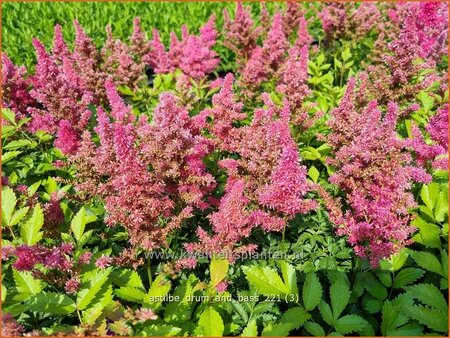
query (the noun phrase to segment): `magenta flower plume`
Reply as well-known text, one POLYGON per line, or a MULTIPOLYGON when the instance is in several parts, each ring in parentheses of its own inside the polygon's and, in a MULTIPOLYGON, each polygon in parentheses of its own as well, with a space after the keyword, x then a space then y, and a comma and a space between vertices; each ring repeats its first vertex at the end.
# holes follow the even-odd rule
POLYGON ((395 130, 398 116, 398 107, 391 102, 384 118, 375 101, 371 102, 359 112, 355 105, 355 79, 351 79, 344 97, 339 107, 332 111, 332 117, 329 123, 331 131, 327 139, 336 156, 328 161, 337 170, 329 179, 347 194, 345 201, 349 208, 341 219, 331 219, 338 227, 338 234, 348 235, 348 239, 359 256, 368 257, 372 265, 376 266, 381 258, 388 257, 410 243, 409 236, 415 230, 409 223, 411 218, 407 210, 415 206, 413 196, 410 190, 414 180, 419 179, 423 182, 428 182, 430 178, 423 169, 411 166, 412 158, 405 148, 404 142, 399 139, 395 130))
POLYGON ((27 110, 28 107, 32 107, 36 105, 35 101, 31 96, 28 90, 30 83, 30 79, 26 77, 26 67, 16 67, 4 52, 2 54, 2 106, 6 108, 10 108, 16 115, 19 119, 28 115, 27 110))

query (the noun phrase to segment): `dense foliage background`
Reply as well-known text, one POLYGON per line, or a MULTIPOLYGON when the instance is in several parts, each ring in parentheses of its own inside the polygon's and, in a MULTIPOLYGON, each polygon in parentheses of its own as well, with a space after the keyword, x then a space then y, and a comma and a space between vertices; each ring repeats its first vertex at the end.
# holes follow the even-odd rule
POLYGON ((446 3, 248 3, 92 3, 2 3, 2 287, 2 335, 248 336, 327 335, 448 335, 448 65, 447 46, 448 8, 446 3))

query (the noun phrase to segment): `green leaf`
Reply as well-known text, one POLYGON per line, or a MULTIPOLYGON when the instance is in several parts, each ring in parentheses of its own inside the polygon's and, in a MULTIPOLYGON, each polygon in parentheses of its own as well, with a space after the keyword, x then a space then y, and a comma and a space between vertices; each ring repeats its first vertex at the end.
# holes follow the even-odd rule
POLYGON ((402 268, 406 261, 408 257, 408 252, 404 249, 402 249, 402 250, 395 254, 391 257, 392 264, 392 268, 394 272, 399 270, 402 268))
POLYGON ((418 305, 414 305, 404 311, 413 319, 418 321, 418 322, 427 326, 433 330, 440 332, 448 332, 448 313, 443 312, 439 311, 426 307, 418 305))
POLYGON ((21 237, 25 244, 29 245, 33 245, 40 241, 44 233, 40 231, 42 227, 44 222, 44 218, 42 210, 40 204, 36 204, 34 208, 31 216, 26 223, 22 225, 21 230, 21 237))
POLYGON ((423 107, 425 112, 427 113, 430 111, 434 104, 434 102, 433 98, 428 95, 425 91, 420 91, 418 95, 417 93, 417 97, 420 101, 423 107))
POLYGON ((439 311, 448 312, 448 307, 447 303, 440 290, 435 286, 431 284, 419 284, 412 286, 406 288, 406 289, 413 299, 417 299, 424 304, 435 308, 439 311))
POLYGON ((249 321, 247 325, 242 332, 241 336, 246 337, 254 337, 258 336, 257 324, 255 319, 253 319, 249 321))
POLYGON ((311 178, 314 183, 317 183, 318 179, 320 175, 320 173, 315 166, 310 166, 312 167, 308 170, 308 174, 310 178, 311 178))
POLYGON ((40 293, 43 289, 43 283, 40 279, 35 279, 30 272, 23 272, 13 269, 13 275, 16 285, 17 291, 21 294, 30 295, 34 295, 40 293))
POLYGON ((20 140, 16 140, 12 141, 5 145, 6 146, 2 149, 12 150, 10 149, 16 149, 27 146, 31 145, 33 143, 29 140, 22 139, 20 140))
POLYGON ((370 272, 368 272, 364 274, 364 285, 367 291, 374 297, 378 299, 382 300, 386 299, 387 295, 387 290, 385 286, 370 272))
POLYGON ((86 281, 82 283, 79 290, 77 294, 77 307, 79 310, 83 310, 89 306, 91 302, 95 297, 101 288, 106 282, 108 278, 111 271, 110 269, 106 269, 102 270, 97 270, 93 276, 86 281))
POLYGON ((11 226, 11 221, 13 214, 17 201, 16 196, 13 190, 9 187, 4 187, 2 190, 2 202, 1 200, 2 208, 2 224, 6 226, 11 226))
POLYGON ((435 203, 437 199, 439 191, 439 185, 436 183, 432 183, 428 185, 423 185, 421 189, 420 196, 422 200, 425 204, 430 210, 433 210, 435 206, 435 203))
POLYGON ((345 283, 342 279, 338 279, 331 285, 330 290, 331 306, 333 314, 333 324, 337 320, 347 305, 350 299, 351 292, 347 283, 345 283))
POLYGON ((407 285, 421 278, 425 273, 425 271, 421 269, 409 267, 402 270, 395 276, 393 284, 394 288, 399 288, 407 285))
POLYGON ((382 314, 381 331, 383 335, 392 336, 397 329, 403 325, 408 322, 408 317, 403 313, 405 309, 409 308, 413 303, 412 298, 405 294, 402 294, 392 301, 385 301, 382 310, 382 314))
POLYGON ((325 332, 323 328, 318 324, 314 322, 306 322, 304 325, 304 327, 311 335, 316 336, 325 336, 325 332))
POLYGON ((86 225, 87 224, 96 220, 96 217, 92 215, 88 215, 83 206, 73 218, 71 222, 71 226, 70 227, 72 231, 77 242, 80 242, 84 233, 86 225))
POLYGON ((328 325, 332 326, 334 322, 333 315, 330 306, 323 300, 322 299, 318 307, 323 319, 328 325))
POLYGON ((180 336, 181 328, 163 324, 151 324, 153 325, 146 326, 143 330, 140 335, 143 336, 149 337, 150 336, 158 337, 165 336, 167 337, 180 336))
POLYGON ((279 267, 281 271, 284 283, 286 284, 289 290, 289 293, 293 295, 297 295, 298 293, 296 272, 294 267, 286 262, 287 261, 281 260, 283 261, 279 261, 279 267))
POLYGON ((146 294, 142 289, 134 287, 127 286, 125 287, 119 287, 121 288, 115 290, 115 294, 119 297, 125 300, 132 302, 139 303, 143 303, 146 296, 146 294))
POLYGON ((224 330, 224 326, 223 321, 221 317, 217 311, 213 307, 207 306, 202 313, 199 318, 198 325, 202 332, 203 336, 215 337, 219 337, 223 335, 224 330))
POLYGON ((4 108, 2 108, 2 115, 3 119, 7 120, 9 122, 14 125, 16 125, 15 117, 15 113, 10 109, 4 108))
POLYGON ((313 310, 320 302, 322 295, 322 287, 318 278, 315 273, 309 273, 306 277, 304 285, 302 294, 303 298, 303 303, 307 311, 313 310))
POLYGON ((15 158, 23 152, 21 151, 10 151, 2 154, 2 158, 1 163, 4 164, 15 158))
POLYGON ((419 232, 412 237, 417 242, 422 244, 430 248, 440 248, 441 246, 440 234, 441 230, 440 227, 434 224, 428 223, 418 216, 411 224, 415 226, 419 229, 419 232))
POLYGON ((29 208, 30 207, 25 207, 16 211, 13 215, 11 219, 10 226, 13 226, 17 224, 27 215, 29 208))
POLYGON ((295 307, 289 309, 285 312, 277 324, 269 323, 264 329, 261 336, 287 336, 291 330, 297 329, 312 317, 311 315, 305 311, 302 307, 295 307))
POLYGON ((227 275, 229 263, 227 259, 219 259, 213 258, 211 261, 210 267, 211 281, 211 286, 214 287, 222 281, 225 277, 227 275))
POLYGON ((72 313, 76 311, 76 305, 74 301, 69 297, 63 294, 54 293, 48 292, 42 292, 38 294, 33 296, 29 300, 29 310, 47 314, 60 314, 64 315, 72 313))
POLYGON ((103 310, 109 305, 113 302, 113 292, 111 284, 106 284, 101 289, 105 289, 104 292, 100 291, 99 294, 101 293, 101 297, 94 298, 93 305, 82 312, 83 324, 93 325, 99 317, 103 314, 103 310))
POLYGON ((243 305, 239 302, 233 299, 231 300, 231 304, 236 312, 238 313, 244 322, 248 322, 249 318, 248 314, 243 305))
POLYGON ((356 332, 360 331, 363 327, 370 325, 366 320, 361 317, 357 315, 351 314, 352 315, 347 315, 342 317, 337 320, 334 326, 337 332, 338 332, 345 335, 352 332, 356 332))
POLYGON ((409 250, 409 254, 419 266, 428 271, 434 272, 438 274, 443 275, 443 272, 439 260, 432 254, 433 253, 421 251, 423 252, 409 250))
POLYGON ((171 288, 171 282, 165 279, 164 275, 158 275, 153 282, 151 287, 148 293, 144 298, 144 303, 150 307, 154 310, 156 310, 160 307, 162 303, 161 299, 168 294, 171 288))
POLYGON ((114 270, 111 275, 111 282, 120 287, 124 287, 127 286, 139 288, 144 288, 141 278, 137 272, 133 270, 127 269, 123 269, 119 270, 114 270))
POLYGON ((4 302, 6 298, 7 294, 7 289, 2 283, 1 286, 1 301, 4 302))
POLYGON ((250 285, 254 286, 261 294, 276 295, 284 295, 289 293, 289 289, 287 285, 283 283, 282 279, 280 277, 277 272, 273 270, 267 266, 263 268, 262 268, 255 265, 251 266, 243 266, 242 268, 250 285))

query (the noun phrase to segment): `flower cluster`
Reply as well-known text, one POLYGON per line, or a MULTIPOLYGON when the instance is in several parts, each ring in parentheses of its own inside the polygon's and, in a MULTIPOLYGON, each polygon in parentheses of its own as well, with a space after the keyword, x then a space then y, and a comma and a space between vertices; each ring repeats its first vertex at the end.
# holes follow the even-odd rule
POLYGON ((32 132, 39 130, 43 130, 56 135, 55 145, 66 154, 74 154, 79 146, 81 132, 87 127, 92 113, 88 108, 89 104, 102 102, 105 97, 104 85, 107 79, 111 80, 117 85, 126 85, 135 89, 145 76, 145 67, 150 46, 140 29, 140 22, 137 18, 134 22, 134 30, 128 45, 119 40, 114 41, 110 28, 107 28, 108 40, 102 50, 98 50, 91 40, 86 34, 77 21, 74 21, 76 35, 73 52, 70 51, 63 37, 61 26, 56 25, 53 46, 51 53, 47 51, 42 43, 36 38, 33 42, 37 55, 37 61, 35 75, 25 78, 25 68, 16 68, 6 56, 2 56, 3 70, 3 84, 6 89, 4 99, 7 107, 11 107, 17 114, 32 116, 29 128, 32 132))
POLYGON ((334 40, 343 39, 347 40, 358 39, 363 37, 370 33, 373 29, 377 29, 379 25, 381 15, 379 10, 375 4, 370 2, 362 2, 356 9, 352 3, 327 3, 319 14, 323 29, 325 33, 328 44, 334 40))
POLYGON ((430 161, 434 169, 448 170, 448 104, 446 103, 442 108, 438 110, 436 114, 431 118, 426 128, 431 140, 431 144, 427 143, 419 127, 415 125, 412 126, 412 138, 406 141, 407 145, 415 152, 417 165, 427 167, 430 161))
POLYGON ((409 192, 413 180, 424 183, 430 181, 430 177, 423 169, 411 166, 412 158, 409 152, 405 151, 405 144, 398 136, 395 130, 398 116, 398 107, 393 103, 389 103, 387 111, 384 116, 374 100, 362 108, 355 108, 355 96, 362 94, 355 92, 356 79, 351 78, 346 93, 338 108, 332 111, 329 123, 331 132, 326 139, 334 151, 334 158, 329 158, 329 164, 335 168, 335 172, 330 178, 330 182, 336 185, 346 193, 345 202, 347 209, 341 217, 336 213, 332 220, 338 227, 339 234, 348 236, 348 240, 354 247, 356 253, 362 257, 369 257, 373 266, 377 265, 380 258, 387 257, 409 243, 409 235, 415 230, 409 223, 411 217, 408 211, 415 206, 413 195, 409 192))
POLYGON ((436 59, 442 56, 442 50, 446 51, 448 32, 447 28, 448 23, 447 10, 447 4, 438 2, 425 3, 417 2, 411 2, 398 7, 396 15, 399 19, 395 32, 389 42, 381 36, 381 42, 377 46, 378 51, 372 59, 373 63, 366 68, 370 79, 371 91, 377 101, 384 104, 390 101, 394 101, 401 105, 411 103, 418 92, 425 89, 438 79, 436 73, 431 71, 435 66, 436 59))
POLYGON ((151 49, 148 55, 149 62, 155 73, 169 73, 178 68, 186 75, 195 79, 201 79, 214 70, 220 61, 216 53, 212 48, 216 43, 217 33, 215 26, 215 17, 211 16, 207 24, 200 28, 200 36, 189 34, 186 24, 182 26, 182 37, 180 41, 172 31, 170 48, 167 52, 157 30, 153 30, 153 37, 150 43, 151 49))
POLYGON ((24 118, 27 114, 27 108, 35 106, 35 102, 28 91, 28 87, 30 86, 30 79, 25 78, 26 72, 26 67, 16 67, 6 55, 2 52, 2 107, 9 108, 15 113, 18 118, 24 118))
POLYGON ((205 171, 205 166, 201 159, 209 152, 209 141, 202 136, 185 109, 178 106, 174 96, 168 93, 161 95, 159 104, 154 111, 152 124, 148 123, 144 115, 138 122, 130 109, 119 96, 112 83, 107 83, 107 92, 111 107, 110 118, 100 106, 97 111, 98 123, 95 131, 100 141, 98 146, 93 142, 91 133, 85 131, 80 151, 71 159, 78 169, 77 177, 79 191, 104 198, 107 215, 106 223, 110 225, 122 224, 128 229, 133 244, 150 250, 165 244, 165 239, 169 232, 179 227, 182 221, 190 216, 192 207, 206 208, 208 204, 204 199, 205 194, 212 190, 215 184, 213 177, 205 171), (164 227, 161 221, 166 222, 164 227))
MULTIPOLYGON (((276 107, 267 95, 263 95, 267 109, 255 109, 253 121, 249 126, 233 127, 232 123, 244 119, 241 112, 242 106, 236 102, 231 88, 232 76, 227 74, 222 90, 213 97, 213 107, 199 114, 209 114, 214 122, 218 121, 219 129, 212 125, 205 125, 218 139, 217 147, 223 153, 237 154, 239 158, 224 158, 218 162, 220 167, 226 170, 228 177, 224 194, 219 203, 218 210, 207 217, 212 225, 213 235, 202 228, 196 229, 199 242, 185 245, 188 252, 205 252, 210 254, 226 252, 233 254, 252 252, 257 248, 254 243, 236 247, 237 243, 250 236, 253 228, 260 227, 267 231, 281 231, 286 225, 287 221, 299 213, 307 213, 316 208, 316 202, 304 198, 306 194, 311 189, 306 182, 306 168, 300 164, 298 152, 289 129, 290 109, 286 99, 282 108, 276 107)), ((193 264, 190 260, 185 264, 193 264)), ((201 121, 207 121, 203 116, 201 121)))

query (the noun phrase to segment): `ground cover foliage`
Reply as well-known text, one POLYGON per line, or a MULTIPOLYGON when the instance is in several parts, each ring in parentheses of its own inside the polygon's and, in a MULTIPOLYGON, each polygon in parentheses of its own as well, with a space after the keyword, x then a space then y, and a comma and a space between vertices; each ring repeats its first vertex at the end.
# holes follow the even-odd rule
POLYGON ((447 45, 448 8, 445 2, 365 3, 300 3, 259 3, 9 3, 3 4, 2 107, 2 334, 6 336, 31 335, 218 336, 448 335, 448 68, 447 45), (29 21, 37 15, 43 20, 31 25, 29 21))

